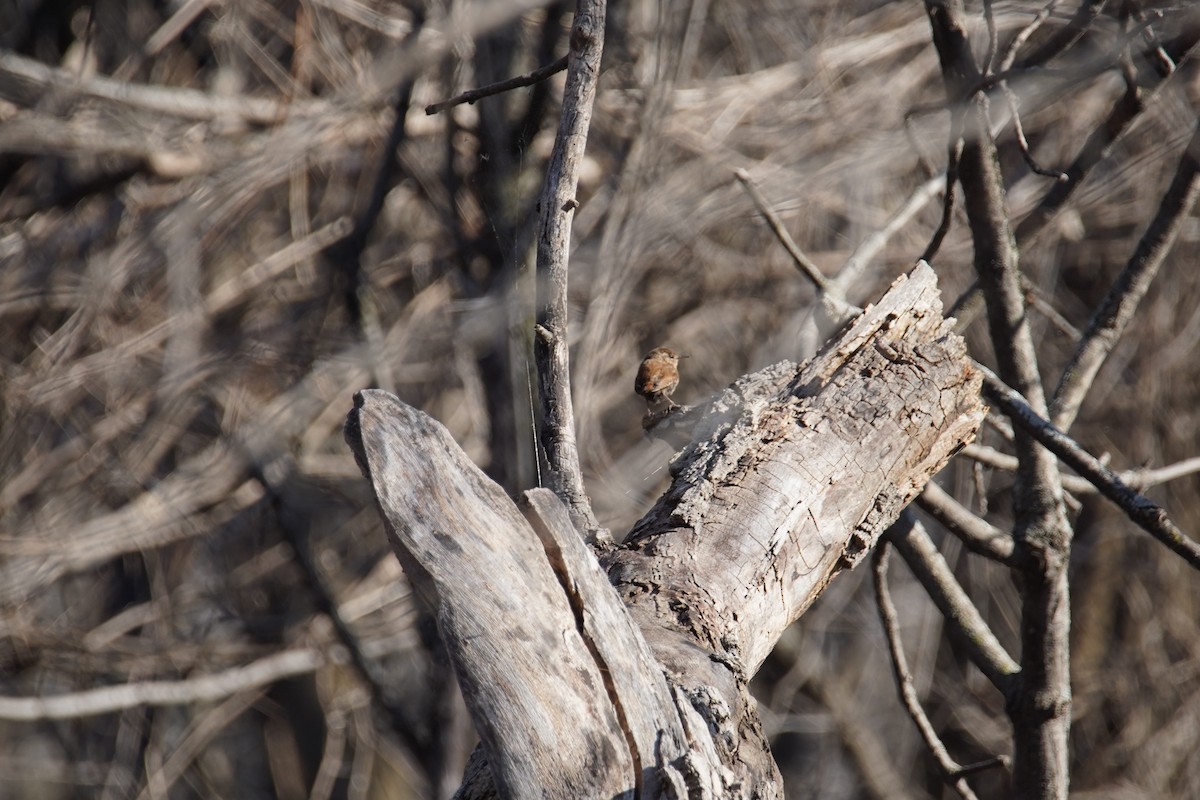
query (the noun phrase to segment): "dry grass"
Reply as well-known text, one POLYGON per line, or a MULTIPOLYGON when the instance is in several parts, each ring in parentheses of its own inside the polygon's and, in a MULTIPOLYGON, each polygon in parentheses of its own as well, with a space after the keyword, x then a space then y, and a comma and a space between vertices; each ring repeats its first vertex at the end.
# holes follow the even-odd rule
MULTIPOLYGON (((358 650, 357 658, 216 705, 135 709, 72 723, 5 723, 0 793, 6 796, 285 796, 298 775, 339 795, 443 796, 456 785, 471 733, 431 631, 395 565, 339 428, 355 389, 381 385, 443 421, 471 456, 512 492, 538 481, 531 423, 532 207, 555 122, 557 80, 427 118, 420 109, 460 90, 526 71, 562 54, 570 13, 515 3, 435 4, 418 13, 378 0, 208 4, 180 31, 151 3, 123 0, 87 14, 0 18, 0 400, 0 687, 5 695, 47 694, 223 670, 287 646, 358 650), (329 247, 366 215, 393 120, 391 101, 412 90, 392 180, 361 248, 329 247)), ((922 252, 940 218, 940 196, 922 188, 945 164, 947 115, 930 109, 944 96, 928 23, 916 3, 626 3, 613 10, 572 255, 573 367, 584 476, 601 522, 623 533, 663 486, 667 451, 643 440, 632 375, 643 352, 664 343, 689 355, 678 397, 687 402, 781 357, 802 358, 817 345, 813 293, 759 220, 732 172, 748 169, 808 255, 859 304, 869 301, 922 252), (864 259, 850 257, 908 205, 902 224, 864 259)), ((1085 796, 1200 797, 1194 747, 1200 680, 1197 578, 1100 499, 1085 498, 1075 520, 1073 785, 1085 796)), ((857 573, 836 582, 765 667, 757 685, 780 762, 794 796, 941 796, 941 786, 896 698, 869 590, 857 573)), ((1059 218, 1022 249, 1022 265, 1047 305, 1081 329, 1151 218, 1196 119, 1197 69, 1186 61, 1059 218)), ((1167 464, 1197 454, 1200 285, 1193 218, 1097 383, 1072 432, 1119 468, 1167 464)), ((900 569, 892 576, 912 665, 933 721, 961 762, 1010 750, 1001 699, 941 635, 937 614, 900 569)), ((1071 81, 1036 78, 1014 84, 1037 161, 1063 168, 1122 92, 1113 70, 1071 81)), ((1020 606, 1006 571, 979 561, 946 536, 941 547, 1005 645, 1015 648, 1020 606)), ((1010 477, 955 461, 946 487, 1005 526, 1010 477)), ((1000 134, 1014 220, 1028 213, 1050 184, 1024 167, 1007 124, 1000 134)), ((959 216, 935 262, 948 301, 972 281, 970 234, 959 216)), ((1200 528, 1200 482, 1191 476, 1151 492, 1188 531, 1200 528)), ((1040 314, 1034 318, 1045 380, 1053 386, 1074 345, 1071 335, 1040 314)), ((1042 3, 995 4, 1002 42, 1030 20, 1042 3)), ((1078 51, 1081 64, 1110 48, 1117 23, 1106 17, 1078 51)), ((976 358, 991 357, 979 322, 968 333, 976 358)), ((982 777, 981 796, 1002 796, 1002 781, 982 777)))

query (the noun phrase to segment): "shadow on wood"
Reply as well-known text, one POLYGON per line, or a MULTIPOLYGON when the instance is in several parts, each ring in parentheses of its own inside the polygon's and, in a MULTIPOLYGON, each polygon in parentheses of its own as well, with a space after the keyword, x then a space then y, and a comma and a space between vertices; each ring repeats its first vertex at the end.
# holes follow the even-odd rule
POLYGON ((545 489, 525 493, 523 511, 464 456, 442 425, 381 390, 360 392, 346 424, 346 438, 374 489, 397 555, 422 597, 431 604, 482 741, 494 787, 478 764, 459 797, 603 797, 636 796, 781 797, 783 788, 746 685, 785 628, 801 615, 837 573, 854 566, 937 471, 974 435, 986 411, 979 397, 980 378, 942 312, 934 272, 923 262, 856 318, 804 366, 784 362, 744 377, 710 402, 671 416, 671 440, 686 444, 672 461, 673 484, 619 546, 592 554, 557 499, 545 489))

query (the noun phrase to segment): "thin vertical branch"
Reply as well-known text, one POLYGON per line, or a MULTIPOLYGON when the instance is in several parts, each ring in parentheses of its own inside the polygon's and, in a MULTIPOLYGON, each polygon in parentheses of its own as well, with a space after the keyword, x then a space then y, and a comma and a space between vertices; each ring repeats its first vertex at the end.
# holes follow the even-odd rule
MULTIPOLYGON (((1015 443, 1019 462, 1014 491, 1014 533, 1022 566, 1021 686, 1008 708, 1014 727, 1014 794, 1025 797, 1066 798, 1069 784, 1068 751, 1071 699, 1069 667, 1069 587, 1067 569, 1071 540, 1059 474, 1054 457, 1024 429, 1018 430, 1015 443)), ((1018 253, 1007 206, 1003 177, 989 127, 986 98, 975 91, 982 80, 967 38, 960 0, 925 0, 946 87, 948 105, 963 105, 966 125, 959 176, 975 251, 975 267, 986 303, 990 336, 1002 377, 1044 412, 1046 405, 1021 284, 1018 253)))
POLYGON ((952 759, 920 704, 920 699, 913 685, 913 680, 901 643, 897 612, 887 586, 887 578, 889 547, 885 540, 879 544, 874 553, 872 563, 877 606, 887 639, 895 678, 902 703, 912 719, 927 747, 937 762, 944 778, 964 800, 977 798, 964 777, 951 777, 958 774, 960 766, 952 759))
POLYGON ((579 0, 571 33, 569 59, 560 123, 539 202, 539 220, 537 242, 538 308, 534 349, 539 379, 542 413, 542 443, 550 471, 551 487, 568 508, 576 528, 585 533, 596 531, 599 527, 584 489, 575 430, 569 373, 567 293, 571 229, 574 211, 578 206, 576 195, 580 165, 585 149, 600 68, 606 9, 604 0, 579 0))
MULTIPOLYGON (((945 189, 941 219, 939 225, 919 260, 930 262, 934 260, 949 230, 953 217, 955 185, 958 181, 958 172, 962 149, 961 126, 960 116, 956 110, 951 109, 951 128, 949 136, 945 189)), ((954 315, 954 308, 949 314, 954 315)))

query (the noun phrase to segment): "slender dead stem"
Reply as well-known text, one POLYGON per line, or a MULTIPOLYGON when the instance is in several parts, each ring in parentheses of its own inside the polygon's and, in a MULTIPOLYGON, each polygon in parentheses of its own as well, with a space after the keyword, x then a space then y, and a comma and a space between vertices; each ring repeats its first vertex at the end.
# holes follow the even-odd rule
POLYGON ((903 650, 896 609, 887 587, 888 545, 886 541, 880 543, 873 555, 873 572, 877 605, 888 643, 894 675, 902 703, 918 729, 927 747, 937 762, 945 779, 965 800, 977 798, 964 777, 951 778, 961 767, 952 759, 921 706, 903 650))
POLYGON ((568 65, 568 56, 564 55, 552 63, 523 75, 517 76, 485 86, 466 91, 447 100, 426 106, 425 111, 426 115, 434 115, 455 106, 463 104, 473 104, 483 98, 538 83, 566 69, 568 65))
POLYGON ((1006 698, 1011 697, 1021 668, 999 642, 956 578, 924 527, 911 512, 906 512, 885 534, 886 541, 896 548, 945 619, 949 629, 968 657, 1006 698))
POLYGON ((857 313, 861 310, 845 302, 841 295, 840 286, 834 282, 827 279, 790 236, 778 215, 745 169, 737 169, 735 175, 752 200, 771 230, 792 259, 796 268, 813 283, 823 304, 832 318, 836 320, 843 320, 857 313))
POLYGON ((1027 400, 1005 384, 987 368, 977 365, 984 376, 984 395, 993 402, 1020 428, 1029 434, 1095 486, 1099 492, 1117 504, 1132 520, 1195 568, 1200 569, 1200 544, 1189 537, 1171 521, 1163 509, 1129 486, 1114 472, 1085 450, 1075 441, 1033 410, 1027 400))
POLYGON ((920 507, 963 542, 971 551, 995 561, 1012 565, 1015 546, 1012 536, 993 526, 964 507, 938 485, 931 480, 916 501, 920 507))
POLYGON ((177 681, 150 681, 127 683, 78 692, 46 697, 0 697, 0 719, 28 721, 73 719, 118 711, 142 705, 160 706, 212 702, 289 677, 309 673, 320 667, 326 658, 313 649, 292 649, 268 656, 246 665, 215 673, 177 681))
MULTIPOLYGON (((947 161, 945 189, 941 219, 938 226, 921 256, 919 260, 932 261, 935 257, 950 228, 953 217, 955 187, 958 181, 958 170, 962 151, 961 124, 959 115, 952 113, 952 125, 947 153, 947 161)), ((956 309, 952 308, 950 314, 954 315, 956 309)))
POLYGON ((572 221, 578 202, 575 196, 594 102, 602 52, 606 9, 603 0, 579 0, 571 33, 569 63, 560 121, 539 203, 540 211, 537 239, 538 307, 534 343, 542 410, 542 443, 551 476, 551 487, 567 506, 576 528, 589 537, 599 528, 583 485, 576 435, 569 374, 568 329, 568 266, 572 221))

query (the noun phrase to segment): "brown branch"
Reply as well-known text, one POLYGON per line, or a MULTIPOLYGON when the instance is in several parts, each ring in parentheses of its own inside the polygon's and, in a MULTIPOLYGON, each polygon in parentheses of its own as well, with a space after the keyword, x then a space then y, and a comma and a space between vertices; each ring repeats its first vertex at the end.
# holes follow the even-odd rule
POLYGON ((879 613, 889 647, 893 671, 901 701, 942 772, 943 779, 963 798, 973 800, 976 796, 964 777, 954 777, 961 768, 949 754, 920 704, 920 699, 913 685, 913 679, 908 667, 901 640, 897 612, 887 587, 888 545, 884 540, 876 549, 872 560, 875 591, 879 613))
POLYGON ((999 642, 956 578, 924 527, 911 512, 906 512, 886 534, 887 541, 896 548, 945 619, 950 632, 967 656, 1006 698, 1010 700, 1016 688, 1020 667, 999 642))
POLYGON ((1069 430, 1102 364, 1125 330, 1194 206, 1200 193, 1200 125, 1198 125, 1185 150, 1171 184, 1164 196, 1157 212, 1137 246, 1127 265, 1089 321, 1087 330, 1062 375, 1050 407, 1050 418, 1057 428, 1069 430))
POLYGON ((983 0, 982 5, 988 39, 986 52, 982 62, 983 64, 982 72, 986 75, 992 73, 995 58, 999 49, 997 29, 992 0, 983 0))
POLYGON ((917 499, 918 505, 964 543, 971 551, 995 561, 1010 565, 1014 563, 1015 544, 1012 537, 974 514, 955 500, 952 496, 931 480, 917 499))
POLYGON ((519 88, 536 84, 566 69, 567 69, 569 56, 565 55, 551 63, 523 75, 513 77, 485 86, 466 91, 447 100, 426 106, 425 111, 426 115, 433 115, 461 104, 473 104, 483 98, 519 88))
POLYGON ((537 237, 538 310, 534 346, 542 408, 542 444, 549 468, 552 488, 568 508, 576 528, 591 538, 600 530, 583 485, 570 387, 568 341, 568 260, 580 165, 584 152, 600 68, 606 10, 604 0, 578 0, 570 41, 569 67, 564 90, 561 117, 539 203, 540 212, 537 237))
POLYGON ((1067 174, 1059 170, 1046 168, 1039 165, 1033 156, 1021 120, 1018 100, 1014 91, 1008 86, 1007 82, 1002 82, 1000 87, 1007 101, 1012 118, 1019 151, 1030 170, 1036 174, 1059 181, 1069 180, 1067 174))
POLYGON ((1045 6, 1019 31, 1009 43, 999 63, 999 71, 1003 72, 1012 68, 1019 50, 1028 40, 1047 20, 1057 4, 1058 0, 1049 0, 1045 6))
POLYGON ((1195 568, 1200 569, 1200 544, 1189 537, 1173 523, 1162 508, 1126 484, 1120 477, 1051 423, 1035 412, 1026 399, 1005 384, 986 367, 978 366, 984 376, 984 394, 1020 427, 1090 482, 1106 497, 1118 505, 1132 520, 1195 568))
MULTIPOLYGON (((1057 466, 1052 456, 1022 429, 1015 440, 1019 464, 1013 492, 1014 534, 1022 567, 1021 687, 1006 705, 1014 730, 1014 795, 1066 799, 1069 783, 1068 756, 1071 698, 1069 666, 1069 597, 1067 568, 1071 539, 1057 466)), ((1004 181, 988 121, 987 100, 973 88, 982 80, 969 43, 960 0, 925 0, 949 105, 964 104, 965 128, 959 175, 974 248, 974 262, 987 310, 991 343, 1002 375, 1027 394, 1035 409, 1045 410, 1045 400, 1021 282, 1018 251, 1011 226, 1004 181)))
POLYGON ((822 294, 829 292, 831 287, 829 282, 817 266, 812 262, 791 237, 779 216, 745 169, 741 168, 734 171, 736 177, 750 197, 758 211, 787 252, 797 269, 807 277, 822 294))
MULTIPOLYGON (((959 175, 959 164, 962 152, 961 123, 958 115, 952 115, 952 121, 948 149, 945 185, 942 214, 939 224, 919 260, 930 262, 934 259, 949 230, 953 218, 955 185, 957 184, 959 175)), ((957 302, 947 315, 956 316, 957 302)))

